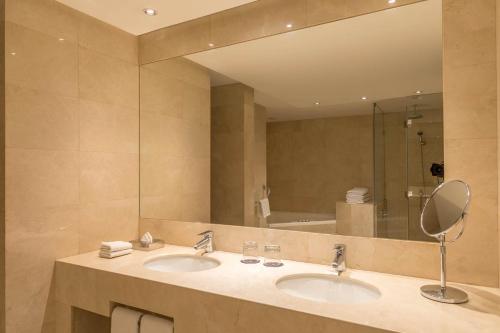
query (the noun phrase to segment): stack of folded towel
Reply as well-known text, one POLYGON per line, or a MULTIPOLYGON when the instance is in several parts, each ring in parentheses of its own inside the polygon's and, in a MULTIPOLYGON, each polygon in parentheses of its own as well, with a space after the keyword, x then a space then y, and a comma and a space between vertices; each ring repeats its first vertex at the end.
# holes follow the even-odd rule
POLYGON ((368 192, 368 188, 358 187, 356 187, 346 192, 346 202, 350 204, 360 204, 368 202, 371 200, 371 196, 368 192))
POLYGON ((133 247, 131 243, 122 241, 114 241, 112 242, 102 242, 99 254, 100 257, 105 258, 111 259, 117 257, 125 255, 132 253, 132 247, 133 247))

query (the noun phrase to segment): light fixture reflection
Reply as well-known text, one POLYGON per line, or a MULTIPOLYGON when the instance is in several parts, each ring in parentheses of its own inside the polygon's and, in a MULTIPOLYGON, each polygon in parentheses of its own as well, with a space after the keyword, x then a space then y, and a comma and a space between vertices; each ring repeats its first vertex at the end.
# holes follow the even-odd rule
POLYGON ((146 8, 142 11, 147 15, 149 16, 153 16, 157 15, 157 10, 156 10, 152 8, 146 8))

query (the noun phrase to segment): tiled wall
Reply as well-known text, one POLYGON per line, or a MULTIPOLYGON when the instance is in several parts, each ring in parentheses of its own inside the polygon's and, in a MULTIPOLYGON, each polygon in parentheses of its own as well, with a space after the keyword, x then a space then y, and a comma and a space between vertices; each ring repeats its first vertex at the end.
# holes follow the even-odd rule
POLYGON ((210 221, 210 82, 207 70, 188 60, 179 58, 141 66, 141 216, 153 218, 165 218, 183 221, 210 221))
POLYGON ((265 108, 254 103, 254 92, 252 88, 239 83, 213 87, 211 93, 212 98, 211 139, 211 181, 212 185, 211 200, 211 223, 251 226, 258 226, 263 222, 256 211, 256 202, 263 197, 263 185, 266 185, 265 156, 266 144, 265 140, 266 112, 265 108))
POLYGON ((211 111, 212 115, 211 138, 212 143, 211 152, 211 181, 212 185, 211 200, 211 222, 221 224, 244 225, 249 222, 246 218, 245 201, 254 199, 247 196, 248 176, 249 171, 246 167, 247 153, 246 146, 248 133, 248 113, 254 113, 248 107, 253 108, 253 89, 241 84, 233 84, 217 87, 213 87, 211 91, 211 111))
MULTIPOLYGON (((445 158, 448 178, 460 178, 471 184, 474 197, 469 216, 469 225, 463 239, 449 247, 449 258, 454 264, 449 264, 449 275, 452 280, 498 287, 499 281, 499 266, 497 132, 496 25, 496 0, 473 1, 453 0, 443 0, 444 26, 444 113, 445 158)), ((169 28, 159 30, 140 37, 141 63, 207 50, 210 42, 218 47, 287 31, 286 24, 292 21, 296 29, 384 9, 390 6, 386 0, 354 1, 332 0, 263 0, 169 28)), ((434 259, 427 256, 438 255, 438 248, 433 244, 425 244, 417 249, 414 242, 398 242, 403 251, 393 249, 393 240, 366 240, 366 247, 374 243, 389 252, 400 251, 402 257, 412 261, 413 255, 434 259), (434 249, 427 253, 424 249, 434 249)), ((398 6, 419 1, 397 1, 398 6)), ((430 265, 424 264, 418 268, 426 271, 430 265)))
MULTIPOLYGON (((255 104, 254 125, 254 197, 254 201, 258 201, 267 195, 263 187, 265 185, 267 188, 267 165, 266 161, 267 157, 267 109, 261 105, 255 104)), ((262 217, 262 214, 257 212, 255 216, 256 222, 255 226, 266 226, 266 218, 262 217)))
POLYGON ((398 0, 396 4, 388 4, 387 0, 260 0, 238 7, 171 27, 162 29, 140 36, 140 63, 142 64, 183 55, 190 54, 210 49, 209 44, 220 47, 299 29, 337 20, 343 19, 385 9, 418 2, 423 0, 398 0), (293 29, 287 28, 287 24, 293 24, 293 29))
POLYGON ((270 198, 272 209, 279 211, 322 213, 335 213, 337 201, 344 201, 347 189, 360 186, 372 189, 373 179, 373 141, 372 116, 354 116, 350 117, 338 117, 269 123, 267 128, 268 146, 267 156, 268 168, 268 183, 272 191, 270 198))
POLYGON ((453 0, 443 0, 444 46, 443 71, 444 83, 444 158, 446 165, 446 178, 451 179, 462 179, 470 184, 473 197, 468 218, 468 225, 463 237, 448 249, 449 257, 458 259, 459 265, 449 265, 449 275, 466 274, 474 277, 471 281, 480 284, 498 286, 499 281, 498 232, 498 188, 497 139, 496 16, 496 0, 487 0, 476 2, 453 0))
MULTIPOLYGON (((500 68, 497 67, 500 62, 500 4, 500 0, 496 0, 496 42, 497 48, 496 52, 497 72, 497 133, 497 161, 498 181, 498 193, 500 193, 500 168, 498 168, 500 165, 500 155, 498 152, 498 148, 500 145, 500 118, 498 114, 498 110, 500 109, 500 100, 498 96, 500 96, 500 68)), ((500 283, 500 243, 499 245, 498 251, 499 265, 499 285, 500 283)), ((500 195, 498 195, 498 216, 500 217, 500 195)), ((498 237, 500 242, 500 218, 498 220, 498 237)))
MULTIPOLYGON (((3 333, 5 325, 5 310, 6 306, 5 301, 5 248, 5 149, 0 149, 0 332, 3 333)), ((0 0, 0 147, 5 147, 5 62, 5 0, 0 0)))
POLYGON ((54 305, 51 300, 54 259, 96 249, 102 240, 134 238, 137 234, 139 209, 139 92, 138 47, 137 38, 65 7, 52 0, 6 0, 6 7, 6 229, 6 332, 54 332, 54 305))

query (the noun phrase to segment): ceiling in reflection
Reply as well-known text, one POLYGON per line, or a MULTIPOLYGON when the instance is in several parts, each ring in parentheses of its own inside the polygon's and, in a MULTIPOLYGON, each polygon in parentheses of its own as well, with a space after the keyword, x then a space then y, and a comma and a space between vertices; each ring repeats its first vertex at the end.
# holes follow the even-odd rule
POLYGON ((55 0, 57 1, 135 35, 139 35, 162 28, 198 18, 255 1, 256 0, 213 0, 209 1, 191 0, 55 0), (146 16, 143 11, 146 8, 157 9, 157 16, 146 16))
POLYGON ((418 90, 426 94, 442 92, 442 0, 431 0, 422 2, 288 33, 187 56, 190 59, 212 70, 212 85, 220 85, 235 82, 241 82, 255 89, 257 103, 267 106, 270 119, 287 120, 363 114, 372 112, 372 102, 412 95, 418 90))

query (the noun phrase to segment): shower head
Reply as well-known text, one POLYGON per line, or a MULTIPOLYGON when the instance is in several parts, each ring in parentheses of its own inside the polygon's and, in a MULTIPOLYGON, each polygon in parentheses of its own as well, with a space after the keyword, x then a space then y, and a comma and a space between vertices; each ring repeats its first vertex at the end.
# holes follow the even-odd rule
POLYGON ((409 119, 416 120, 414 119, 419 119, 423 118, 423 116, 422 114, 417 112, 417 107, 421 105, 418 104, 414 104, 413 106, 413 110, 409 112, 408 111, 407 118, 409 119))
POLYGON ((413 119, 411 120, 419 119, 423 118, 423 115, 415 112, 412 112, 408 114, 408 119, 413 119))

